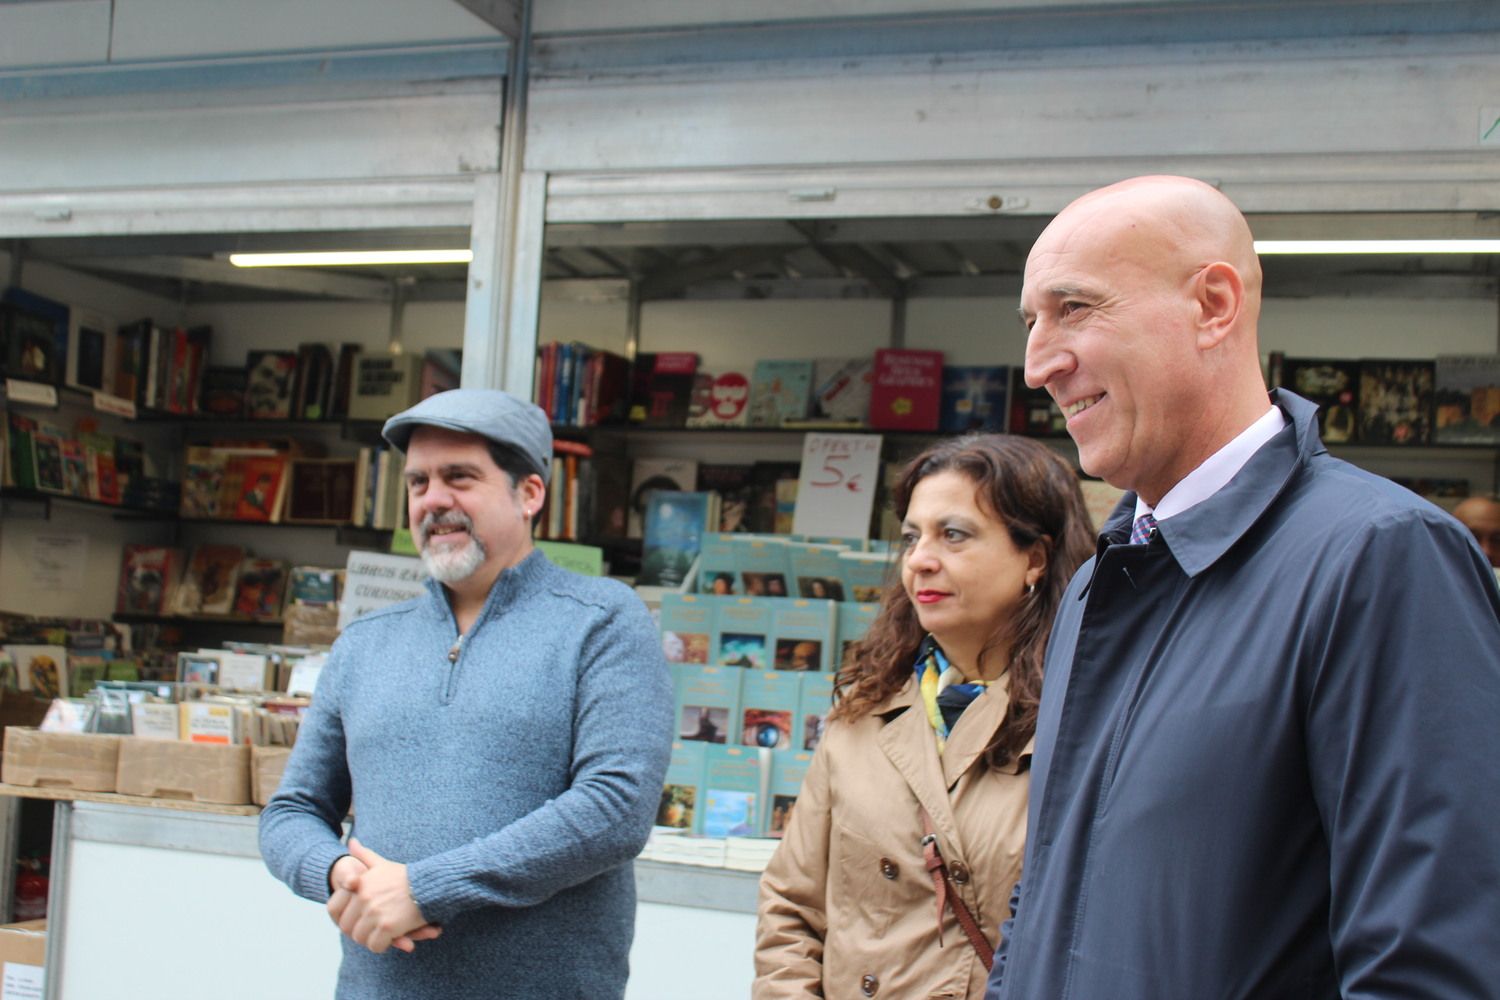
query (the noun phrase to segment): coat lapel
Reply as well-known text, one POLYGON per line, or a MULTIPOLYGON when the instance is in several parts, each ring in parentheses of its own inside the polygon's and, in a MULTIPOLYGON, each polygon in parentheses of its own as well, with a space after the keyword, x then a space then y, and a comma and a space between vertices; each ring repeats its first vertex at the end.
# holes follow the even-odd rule
POLYGON ((980 757, 1003 722, 1008 708, 1008 673, 966 707, 951 733, 941 758, 941 764, 945 788, 951 791, 963 775, 980 757))
POLYGON ((877 714, 889 715, 905 706, 905 710, 887 723, 876 737, 877 744, 908 784, 920 804, 925 807, 943 841, 958 845, 956 822, 953 816, 934 735, 913 680, 877 710, 877 714))

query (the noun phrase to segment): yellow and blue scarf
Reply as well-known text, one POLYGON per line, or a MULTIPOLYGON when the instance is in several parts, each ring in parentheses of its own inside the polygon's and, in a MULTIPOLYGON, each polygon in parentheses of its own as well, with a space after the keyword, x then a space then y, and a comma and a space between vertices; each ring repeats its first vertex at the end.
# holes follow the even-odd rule
POLYGON ((927 636, 919 650, 914 669, 927 716, 935 732, 939 754, 943 752, 950 731, 969 704, 987 689, 987 682, 971 682, 966 680, 959 669, 952 667, 933 636, 927 636))

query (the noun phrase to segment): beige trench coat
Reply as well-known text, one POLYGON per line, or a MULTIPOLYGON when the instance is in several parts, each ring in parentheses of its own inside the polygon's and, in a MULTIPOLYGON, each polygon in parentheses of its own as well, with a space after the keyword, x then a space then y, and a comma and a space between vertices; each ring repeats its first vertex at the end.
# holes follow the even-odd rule
POLYGON ((785 837, 763 875, 760 892, 753 1000, 816 997, 858 1000, 872 996, 910 1000, 982 997, 988 974, 950 911, 945 909, 939 946, 934 886, 923 864, 919 802, 929 810, 956 887, 991 942, 995 942, 1022 864, 1029 782, 1029 752, 1002 772, 985 767, 980 756, 1004 718, 1009 699, 998 683, 964 710, 941 758, 913 680, 873 712, 852 723, 831 722, 808 772, 785 837))

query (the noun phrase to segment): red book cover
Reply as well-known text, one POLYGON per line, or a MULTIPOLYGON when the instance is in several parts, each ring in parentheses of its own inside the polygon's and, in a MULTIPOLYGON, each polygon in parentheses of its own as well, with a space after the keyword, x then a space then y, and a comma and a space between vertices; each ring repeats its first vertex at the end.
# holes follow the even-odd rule
POLYGON ((899 349, 880 349, 876 350, 869 420, 872 428, 886 430, 935 431, 938 427, 941 404, 943 353, 938 351, 899 349))

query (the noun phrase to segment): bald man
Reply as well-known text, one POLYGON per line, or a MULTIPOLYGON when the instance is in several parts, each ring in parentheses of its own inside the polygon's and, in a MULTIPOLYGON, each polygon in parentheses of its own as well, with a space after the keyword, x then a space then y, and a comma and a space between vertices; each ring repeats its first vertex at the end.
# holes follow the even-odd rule
POLYGON ((1500 502, 1493 497, 1475 496, 1461 501, 1454 509, 1453 514, 1473 535, 1492 567, 1500 568, 1500 502))
POLYGON ((1232 203, 1212 187, 1184 178, 1146 176, 1098 190, 1069 205, 1040 236, 1027 263, 1022 295, 1028 385, 1045 386, 1064 411, 1084 470, 1129 491, 1104 528, 1095 557, 1074 578, 1054 627, 1036 736, 1026 858, 986 997, 1020 1000, 1248 1000, 1252 998, 1471 998, 1500 996, 1500 591, 1460 524, 1406 490, 1329 456, 1319 440, 1314 405, 1281 389, 1268 396, 1260 377, 1256 341, 1261 279, 1248 225, 1232 203))

